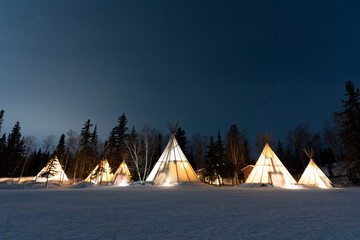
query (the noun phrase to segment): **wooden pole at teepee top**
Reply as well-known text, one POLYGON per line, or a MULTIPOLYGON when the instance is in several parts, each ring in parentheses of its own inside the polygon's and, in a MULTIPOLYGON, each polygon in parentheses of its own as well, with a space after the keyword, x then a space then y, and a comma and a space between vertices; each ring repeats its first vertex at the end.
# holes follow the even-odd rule
POLYGON ((179 122, 177 121, 176 123, 172 122, 174 123, 169 123, 169 124, 168 127, 169 125, 169 129, 171 133, 171 134, 175 134, 175 132, 178 126, 179 122))
POLYGON ((273 133, 264 133, 264 134, 259 132, 259 133, 260 136, 266 145, 266 143, 269 144, 272 134, 273 133))
POLYGON ((305 153, 309 158, 309 159, 313 159, 314 153, 313 148, 308 149, 310 150, 304 149, 303 150, 305 153))

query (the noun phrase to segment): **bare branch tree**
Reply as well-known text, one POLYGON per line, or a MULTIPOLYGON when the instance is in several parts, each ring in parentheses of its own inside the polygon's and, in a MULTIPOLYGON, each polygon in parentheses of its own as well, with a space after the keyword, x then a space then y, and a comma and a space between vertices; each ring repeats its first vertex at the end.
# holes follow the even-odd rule
POLYGON ((134 128, 133 127, 132 133, 129 138, 127 142, 126 140, 126 144, 130 157, 130 158, 133 162, 135 164, 138 175, 140 181, 143 181, 141 177, 140 168, 140 150, 141 150, 137 135, 134 128))
POLYGON ((205 168, 205 157, 207 149, 208 142, 208 138, 205 136, 200 135, 197 131, 192 137, 191 142, 192 149, 195 165, 195 169, 201 169, 205 168))
POLYGON ((45 152, 50 152, 52 154, 54 151, 56 142, 55 137, 56 139, 55 135, 50 135, 46 137, 43 142, 43 147, 45 151, 43 152, 47 153, 45 152))
POLYGON ((21 181, 21 177, 22 177, 28 160, 31 155, 35 150, 36 152, 36 137, 34 136, 28 136, 24 138, 25 149, 25 153, 24 157, 25 159, 23 167, 19 178, 19 182, 21 181))
POLYGON ((344 173, 342 166, 340 163, 343 161, 343 153, 342 148, 341 141, 337 133, 338 132, 335 125, 332 125, 330 121, 325 119, 324 123, 323 132, 322 137, 323 135, 324 142, 330 149, 333 155, 336 162, 340 168, 340 172, 342 176, 344 173))

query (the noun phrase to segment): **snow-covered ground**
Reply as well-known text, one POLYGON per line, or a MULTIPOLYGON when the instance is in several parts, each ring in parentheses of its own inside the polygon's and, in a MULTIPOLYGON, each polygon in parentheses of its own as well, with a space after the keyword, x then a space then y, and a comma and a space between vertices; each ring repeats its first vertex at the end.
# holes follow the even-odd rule
POLYGON ((285 189, 261 188, 180 186, 176 187, 134 186, 114 188, 110 187, 94 187, 82 186, 86 188, 59 188, 55 187, 48 189, 9 189, 0 186, 0 239, 188 239, 315 239, 360 239, 360 188, 322 190, 318 189, 285 189))

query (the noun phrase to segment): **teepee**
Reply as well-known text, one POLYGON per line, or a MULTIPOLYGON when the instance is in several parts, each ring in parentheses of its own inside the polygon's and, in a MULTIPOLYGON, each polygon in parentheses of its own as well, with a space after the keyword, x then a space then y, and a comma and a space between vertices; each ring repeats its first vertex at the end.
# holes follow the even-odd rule
POLYGON ((131 175, 127 165, 125 161, 125 157, 123 157, 123 160, 116 172, 114 174, 113 181, 113 185, 116 186, 121 186, 128 185, 128 184, 131 180, 131 175))
POLYGON ((35 182, 57 181, 61 181, 68 182, 69 180, 66 175, 62 168, 60 163, 57 157, 55 155, 37 175, 34 179, 35 182))
POLYGON ((184 182, 200 182, 194 170, 188 161, 186 157, 182 151, 174 135, 175 130, 177 126, 170 128, 172 133, 169 141, 165 149, 157 162, 147 178, 146 177, 146 182, 152 182, 157 185, 169 185, 176 184, 184 182))
POLYGON ((87 182, 95 183, 96 184, 100 184, 104 183, 111 182, 113 178, 113 174, 111 173, 111 169, 109 164, 107 160, 106 159, 102 159, 100 162, 94 169, 90 174, 85 180, 87 182))
POLYGON ((265 142, 265 146, 259 158, 250 174, 247 179, 245 183, 254 183, 267 184, 269 183, 274 185, 274 182, 272 181, 272 177, 279 179, 279 176, 281 176, 282 185, 296 184, 295 180, 288 171, 276 155, 271 148, 268 143, 270 139, 270 137, 261 136, 265 142))
POLYGON ((312 158, 313 158, 313 151, 311 148, 310 152, 305 150, 304 149, 305 154, 309 157, 310 161, 304 172, 301 177, 298 183, 301 184, 310 186, 314 186, 322 188, 332 188, 332 183, 315 163, 312 158))

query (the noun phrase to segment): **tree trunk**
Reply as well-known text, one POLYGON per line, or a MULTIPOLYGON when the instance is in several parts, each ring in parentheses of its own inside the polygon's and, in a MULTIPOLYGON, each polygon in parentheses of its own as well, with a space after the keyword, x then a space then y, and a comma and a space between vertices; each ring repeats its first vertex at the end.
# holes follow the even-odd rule
POLYGON ((28 158, 27 156, 25 159, 25 160, 21 173, 18 181, 19 183, 21 179, 26 165, 28 158))

